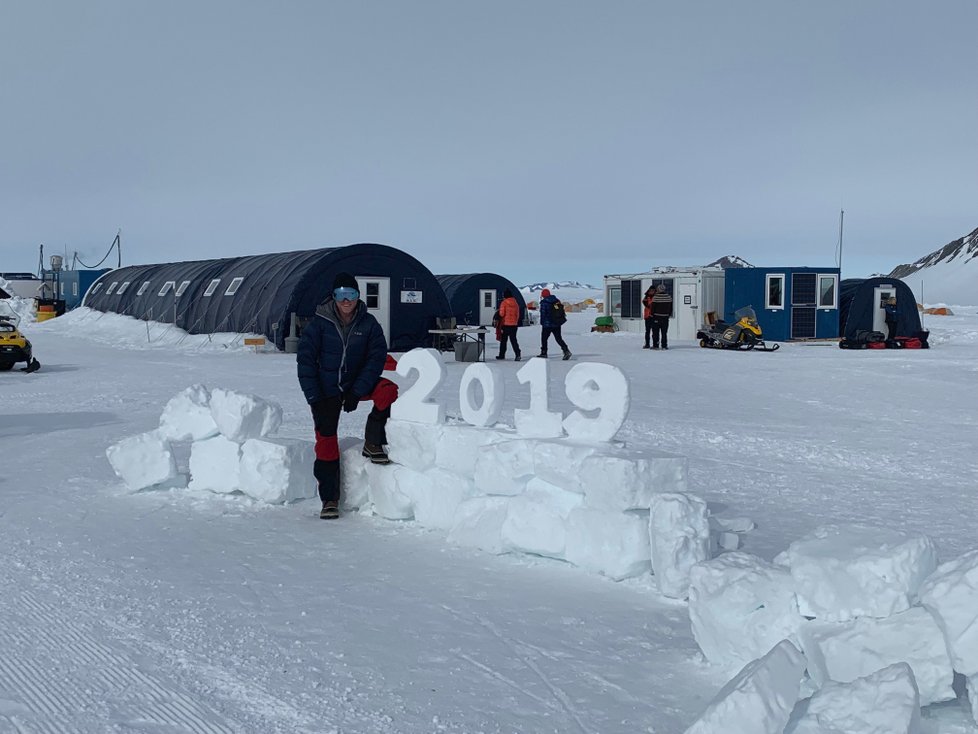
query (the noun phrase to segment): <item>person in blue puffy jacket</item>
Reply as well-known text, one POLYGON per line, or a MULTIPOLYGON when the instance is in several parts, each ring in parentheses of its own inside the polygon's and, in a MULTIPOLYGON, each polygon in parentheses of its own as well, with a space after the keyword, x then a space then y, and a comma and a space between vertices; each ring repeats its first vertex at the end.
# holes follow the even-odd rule
POLYGON ((391 463, 384 448, 386 441, 386 423, 390 415, 390 407, 397 396, 397 385, 381 376, 388 360, 387 345, 381 326, 359 298, 359 287, 355 278, 346 272, 335 276, 330 296, 318 306, 314 318, 303 329, 298 346, 297 369, 300 386, 312 411, 316 437, 314 471, 322 504, 320 518, 333 519, 339 516, 340 482, 340 457, 337 434, 340 411, 353 412, 361 401, 374 401, 366 422, 363 455, 380 464, 391 463))
POLYGON ((557 345, 561 347, 564 361, 570 359, 571 353, 561 334, 562 325, 566 318, 558 323, 554 315, 554 307, 560 300, 545 287, 541 291, 541 299, 539 303, 539 308, 541 328, 541 351, 538 357, 544 358, 548 357, 548 343, 550 335, 553 335, 557 345))

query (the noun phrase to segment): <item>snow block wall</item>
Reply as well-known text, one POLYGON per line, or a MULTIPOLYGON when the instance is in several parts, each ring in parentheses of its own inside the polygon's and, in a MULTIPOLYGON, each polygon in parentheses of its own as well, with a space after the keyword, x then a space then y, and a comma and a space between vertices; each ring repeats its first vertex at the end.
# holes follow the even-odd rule
POLYGON ((651 570, 650 511, 653 497, 660 493, 680 493, 686 490, 687 459, 653 450, 632 451, 618 445, 583 443, 560 438, 525 438, 509 428, 482 428, 460 423, 425 423, 393 419, 387 424, 389 454, 395 465, 378 467, 351 452, 343 457, 344 492, 343 505, 347 510, 362 509, 392 520, 413 519, 424 526, 447 530, 450 541, 496 553, 519 552, 559 559, 615 579, 638 576, 651 570))
MULTIPOLYGON (((799 702, 785 733, 846 732, 920 732, 920 707, 956 699, 953 683, 955 672, 964 677, 972 715, 978 718, 978 549, 939 566, 933 544, 928 537, 861 525, 835 525, 820 528, 792 545, 771 563, 742 552, 727 553, 692 566, 689 582, 689 611, 694 636, 709 661, 724 665, 752 665, 766 656, 766 650, 789 642, 804 653, 806 673, 804 688, 814 695, 799 702)), ((719 725, 703 729, 704 718, 693 731, 734 731, 719 725)))
POLYGON ((274 503, 314 497, 318 491, 311 472, 315 445, 309 441, 272 437, 282 422, 281 406, 256 396, 218 388, 212 391, 201 385, 193 385, 174 396, 162 410, 159 428, 121 441, 107 449, 107 457, 115 472, 132 492, 152 488, 185 488, 223 493, 241 492, 257 500, 274 503), (179 473, 174 455, 174 444, 190 441, 189 477, 179 473))

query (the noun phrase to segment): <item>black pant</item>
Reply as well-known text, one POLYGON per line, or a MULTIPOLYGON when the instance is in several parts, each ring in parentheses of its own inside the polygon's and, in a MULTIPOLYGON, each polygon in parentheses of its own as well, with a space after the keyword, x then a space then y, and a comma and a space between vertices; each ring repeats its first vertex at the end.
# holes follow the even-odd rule
POLYGON ((517 340, 517 331, 518 327, 516 325, 510 326, 505 325, 501 327, 502 333, 502 338, 500 344, 499 358, 504 358, 506 354, 507 339, 512 347, 515 356, 520 358, 521 352, 517 340))
POLYGON ((896 329, 897 325, 895 321, 886 321, 887 333, 887 340, 893 340, 896 335, 896 329))
MULTIPOLYGON (((317 438, 316 455, 313 472, 318 484, 321 502, 340 501, 340 465, 337 432, 339 418, 342 407, 342 397, 338 395, 323 399, 311 406, 317 438)), ((389 404, 384 410, 380 410, 374 405, 368 415, 365 428, 365 442, 381 446, 387 443, 386 436, 386 424, 391 412, 389 404)))
POLYGON ((645 329, 645 335, 644 346, 649 348, 650 344, 650 334, 653 327, 653 321, 652 317, 648 317, 644 319, 645 329))
POLYGON ((569 350, 561 335, 561 326, 543 326, 541 333, 541 355, 547 355, 549 336, 553 334, 555 341, 565 354, 569 350))
POLYGON ((669 324, 669 316, 654 316, 652 319, 652 339, 654 348, 659 347, 661 339, 661 345, 664 349, 668 347, 667 333, 669 324))

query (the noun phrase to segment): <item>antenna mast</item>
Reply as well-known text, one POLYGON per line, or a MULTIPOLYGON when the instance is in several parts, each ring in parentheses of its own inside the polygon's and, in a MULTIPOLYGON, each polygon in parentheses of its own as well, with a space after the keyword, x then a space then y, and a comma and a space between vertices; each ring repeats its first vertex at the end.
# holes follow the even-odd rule
POLYGON ((843 238, 844 210, 840 209, 839 236, 837 251, 837 265, 840 270, 840 278, 841 276, 842 260, 843 238))

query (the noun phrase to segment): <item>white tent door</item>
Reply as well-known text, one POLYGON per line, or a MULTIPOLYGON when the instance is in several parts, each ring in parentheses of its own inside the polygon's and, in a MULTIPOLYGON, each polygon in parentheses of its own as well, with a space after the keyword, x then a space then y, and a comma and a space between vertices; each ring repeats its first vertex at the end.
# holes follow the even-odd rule
POLYGON ((479 289, 479 297, 478 326, 491 326, 493 316, 496 309, 496 293, 495 289, 479 289))
POLYGON ((388 344, 390 344, 390 278, 358 276, 356 277, 361 295, 361 299, 366 305, 369 313, 373 315, 381 326, 388 344))
POLYGON ((887 335, 887 329, 885 321, 885 310, 883 306, 886 300, 896 295, 894 287, 889 286, 875 286, 874 293, 873 330, 887 335))
POLYGON ((697 286, 695 282, 680 282, 678 286, 678 292, 674 297, 674 339, 694 339, 697 331, 700 327, 704 315, 700 313, 699 303, 697 297, 697 286))

